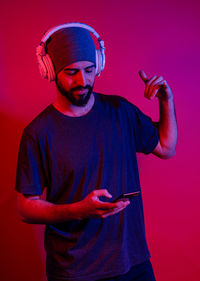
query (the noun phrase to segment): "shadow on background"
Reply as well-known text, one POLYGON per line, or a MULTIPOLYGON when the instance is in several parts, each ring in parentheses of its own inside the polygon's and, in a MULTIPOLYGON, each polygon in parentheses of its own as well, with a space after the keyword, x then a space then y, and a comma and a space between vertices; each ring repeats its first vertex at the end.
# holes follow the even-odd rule
POLYGON ((1 126, 1 136, 0 140, 1 154, 1 160, 0 164, 1 174, 0 202, 1 226, 1 243, 0 247, 1 251, 0 260, 1 268, 0 281, 21 281, 26 280, 33 281, 31 280, 44 281, 45 279, 45 254, 43 244, 43 232, 44 226, 37 226, 26 224, 21 222, 16 210, 16 193, 14 190, 18 149, 21 135, 25 124, 20 123, 3 113, 0 113, 1 126))

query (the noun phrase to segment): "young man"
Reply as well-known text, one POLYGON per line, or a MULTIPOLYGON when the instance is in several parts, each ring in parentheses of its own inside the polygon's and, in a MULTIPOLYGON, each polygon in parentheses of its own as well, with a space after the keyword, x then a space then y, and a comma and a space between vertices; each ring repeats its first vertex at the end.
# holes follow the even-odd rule
POLYGON ((102 49, 96 50, 87 26, 82 24, 60 26, 50 31, 47 37, 41 44, 42 49, 39 54, 43 70, 43 76, 51 80, 55 80, 57 91, 57 97, 54 103, 50 105, 33 120, 24 130, 20 146, 17 173, 16 186, 18 193, 18 209, 23 221, 30 223, 46 224, 45 237, 45 247, 47 254, 47 277, 49 281, 74 280, 141 280, 150 281, 155 279, 151 265, 149 251, 146 243, 142 201, 141 193, 131 201, 127 199, 113 202, 116 197, 123 193, 141 191, 136 156, 136 152, 152 153, 161 158, 169 158, 175 154, 177 135, 177 131, 173 98, 172 92, 166 81, 161 77, 154 76, 149 80, 144 72, 140 70, 140 75, 145 84, 145 95, 147 99, 159 98, 160 112, 160 120, 155 129, 150 118, 145 115, 135 106, 122 97, 105 95, 93 92, 95 78, 103 69, 104 54, 102 49), (45 187, 47 191, 46 200, 40 198, 45 187))

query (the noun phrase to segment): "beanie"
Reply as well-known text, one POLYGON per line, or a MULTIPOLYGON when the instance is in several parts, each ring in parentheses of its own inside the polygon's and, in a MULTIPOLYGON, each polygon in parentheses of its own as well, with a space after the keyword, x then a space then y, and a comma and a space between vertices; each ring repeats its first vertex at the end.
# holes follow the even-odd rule
POLYGON ((93 62, 96 66, 96 50, 94 42, 90 34, 86 29, 79 27, 68 27, 57 31, 53 34, 49 38, 46 43, 46 47, 45 51, 49 54, 54 65, 56 74, 62 70, 65 67, 75 62, 80 61, 88 61, 93 62))

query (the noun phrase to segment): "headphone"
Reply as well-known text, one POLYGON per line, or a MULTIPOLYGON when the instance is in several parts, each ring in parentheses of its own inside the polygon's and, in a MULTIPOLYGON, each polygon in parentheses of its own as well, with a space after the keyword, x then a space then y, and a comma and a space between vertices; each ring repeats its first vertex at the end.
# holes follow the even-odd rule
POLYGON ((74 23, 69 23, 61 25, 56 26, 47 31, 42 38, 41 41, 40 45, 36 48, 36 54, 39 67, 39 70, 42 77, 49 80, 50 82, 55 80, 56 76, 56 75, 53 63, 50 57, 46 51, 45 52, 46 43, 50 36, 57 31, 64 28, 76 27, 80 27, 85 29, 92 33, 97 39, 99 44, 99 49, 96 49, 96 76, 100 76, 101 71, 104 69, 105 65, 105 56, 104 49, 105 51, 104 42, 100 37, 99 34, 91 27, 85 24, 81 23, 77 23, 73 22, 74 23))

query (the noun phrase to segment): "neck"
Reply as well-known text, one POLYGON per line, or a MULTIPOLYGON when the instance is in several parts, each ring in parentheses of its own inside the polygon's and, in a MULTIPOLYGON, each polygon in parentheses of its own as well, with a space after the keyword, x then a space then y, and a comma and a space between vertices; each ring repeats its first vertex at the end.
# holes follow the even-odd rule
POLYGON ((60 94, 58 90, 57 94, 57 97, 53 105, 56 109, 65 115, 72 117, 77 117, 85 115, 91 110, 94 104, 95 98, 92 92, 90 98, 87 103, 83 106, 77 106, 70 103, 67 98, 60 94))

